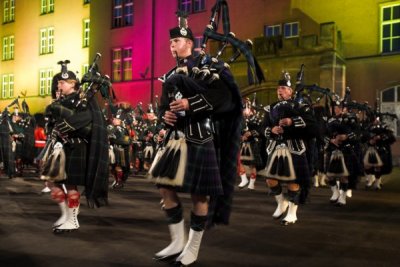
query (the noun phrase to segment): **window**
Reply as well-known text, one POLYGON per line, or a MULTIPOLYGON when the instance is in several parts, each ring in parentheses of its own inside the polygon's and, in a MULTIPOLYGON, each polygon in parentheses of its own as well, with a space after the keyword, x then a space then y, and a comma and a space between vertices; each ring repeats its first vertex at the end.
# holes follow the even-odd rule
POLYGON ((15 0, 4 0, 3 5, 3 23, 6 23, 13 22, 15 18, 15 0))
MULTIPOLYGON (((380 98, 382 101, 379 106, 380 110, 383 114, 387 112, 392 114, 396 114, 399 119, 400 115, 400 85, 384 89, 380 94, 380 98)), ((389 125, 389 127, 393 129, 396 136, 400 137, 400 121, 398 120, 391 120, 390 118, 384 117, 384 122, 389 125)))
POLYGON ((112 81, 114 82, 127 81, 132 80, 132 50, 131 46, 126 48, 122 48, 124 49, 118 48, 113 50, 112 71, 112 81))
POLYGON ((54 51, 54 28, 50 27, 49 28, 41 29, 40 32, 40 55, 53 53, 54 51))
POLYGON ((382 7, 381 12, 381 49, 382 53, 399 52, 400 50, 400 3, 395 5, 387 6, 382 7))
POLYGON ((112 62, 112 78, 113 82, 118 82, 122 80, 121 75, 121 49, 114 49, 112 55, 113 55, 112 62))
POLYGON ((178 6, 180 11, 182 11, 186 13, 187 14, 200 12, 205 10, 205 0, 179 0, 178 6))
POLYGON ((123 50, 123 80, 127 81, 128 80, 132 80, 132 48, 127 48, 123 50))
MULTIPOLYGON (((86 74, 87 73, 88 73, 89 68, 89 64, 85 63, 87 64, 83 64, 82 67, 82 73, 81 71, 82 75, 81 78, 82 80, 82 76, 86 74)), ((87 91, 85 90, 87 89, 89 85, 88 83, 84 83, 82 86, 83 91, 87 91)))
POLYGON ((194 56, 200 55, 199 54, 201 50, 201 47, 203 39, 203 36, 195 36, 194 39, 194 56))
POLYGON ((14 96, 14 75, 12 74, 4 74, 6 75, 2 75, 1 93, 1 97, 4 99, 6 98, 10 98, 14 96))
POLYGON ((264 28, 264 36, 267 37, 277 36, 281 35, 281 25, 270 25, 272 26, 265 25, 264 28))
POLYGON ((41 0, 41 9, 40 13, 41 15, 49 13, 53 13, 54 11, 54 0, 41 0))
POLYGON ((133 25, 133 13, 134 11, 133 0, 113 0, 113 7, 112 28, 116 28, 133 25))
POLYGON ((83 47, 89 47, 90 28, 90 19, 87 19, 83 20, 83 47))
POLYGON ((44 69, 39 71, 39 94, 40 96, 51 95, 51 86, 53 75, 53 70, 51 69, 44 69))
POLYGON ((14 36, 5 36, 7 37, 3 37, 2 44, 2 59, 3 61, 8 60, 13 60, 14 58, 14 36))
POLYGON ((293 22, 289 23, 285 23, 284 26, 284 36, 285 38, 289 38, 298 37, 299 35, 299 23, 297 22, 293 22))

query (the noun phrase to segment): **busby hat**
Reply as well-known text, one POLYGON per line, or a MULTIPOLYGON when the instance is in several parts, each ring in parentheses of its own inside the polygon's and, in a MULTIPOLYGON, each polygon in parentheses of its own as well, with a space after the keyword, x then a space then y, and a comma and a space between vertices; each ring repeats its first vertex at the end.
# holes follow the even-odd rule
POLYGON ((280 80, 278 80, 278 85, 280 86, 284 86, 291 87, 291 83, 290 79, 291 79, 289 72, 288 72, 284 70, 283 72, 282 70, 282 76, 280 80))
POLYGON ((187 16, 184 12, 180 11, 179 10, 176 14, 178 18, 178 27, 173 27, 175 28, 170 29, 169 34, 170 32, 170 39, 181 37, 190 39, 190 40, 194 41, 194 39, 193 34, 191 30, 188 26, 187 20, 187 16))

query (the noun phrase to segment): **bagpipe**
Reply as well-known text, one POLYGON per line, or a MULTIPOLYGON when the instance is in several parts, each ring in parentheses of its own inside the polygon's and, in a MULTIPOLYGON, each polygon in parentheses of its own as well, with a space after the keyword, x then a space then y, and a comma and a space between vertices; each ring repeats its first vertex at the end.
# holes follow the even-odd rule
POLYGON ((82 105, 86 106, 89 100, 94 97, 97 92, 100 92, 101 96, 108 101, 115 99, 115 94, 112 89, 112 85, 110 81, 110 76, 106 75, 99 74, 97 61, 101 58, 101 53, 97 53, 87 73, 83 75, 81 80, 81 84, 88 84, 87 88, 83 90, 81 97, 82 105))
POLYGON ((337 95, 328 88, 323 88, 316 84, 308 85, 304 85, 304 81, 305 73, 304 75, 305 66, 306 65, 302 64, 298 73, 297 72, 295 91, 294 101, 303 104, 307 104, 311 106, 315 106, 320 105, 321 101, 325 102, 324 103, 324 113, 330 117, 333 113, 333 102, 339 98, 337 95), (317 96, 314 95, 317 94, 317 96))
POLYGON ((201 49, 193 67, 189 73, 183 68, 179 68, 179 61, 177 64, 176 73, 183 73, 194 79, 205 80, 210 84, 220 78, 224 71, 230 69, 230 64, 237 60, 242 55, 245 57, 248 63, 248 77, 250 85, 262 83, 265 79, 263 72, 252 52, 252 44, 251 40, 242 41, 237 38, 234 33, 230 31, 229 9, 226 0, 217 0, 211 11, 211 16, 203 34, 202 42, 200 47, 201 49), (214 56, 206 55, 207 42, 210 40, 214 40, 219 42, 222 44, 214 56), (233 47, 234 51, 233 55, 225 62, 219 59, 230 44, 233 47), (217 32, 220 21, 222 19, 223 33, 217 32))
POLYGON ((3 124, 7 124, 9 132, 11 133, 14 131, 12 126, 11 124, 9 108, 15 105, 18 107, 20 107, 19 102, 19 95, 18 97, 14 99, 11 103, 6 106, 1 114, 0 119, 0 123, 3 124))

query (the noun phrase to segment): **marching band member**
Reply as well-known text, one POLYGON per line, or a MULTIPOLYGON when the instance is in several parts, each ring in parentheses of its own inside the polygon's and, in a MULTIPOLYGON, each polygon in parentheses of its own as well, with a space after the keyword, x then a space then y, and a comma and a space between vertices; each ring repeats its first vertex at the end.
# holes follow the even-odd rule
POLYGON ((110 162, 111 168, 111 172, 114 177, 114 181, 111 186, 111 188, 122 188, 129 175, 130 171, 130 137, 128 129, 125 126, 125 122, 127 115, 123 110, 124 109, 119 109, 116 114, 112 120, 112 124, 108 126, 110 146, 112 147, 115 158, 115 162, 110 162))
POLYGON ((275 220, 281 218, 287 210, 287 213, 281 222, 282 225, 294 224, 297 220, 297 211, 300 200, 300 195, 301 185, 308 184, 303 181, 310 179, 309 169, 306 152, 306 146, 304 140, 310 136, 314 136, 312 132, 315 126, 315 120, 308 105, 302 105, 293 100, 293 90, 291 86, 290 77, 289 73, 283 71, 283 77, 278 83, 277 91, 278 101, 270 105, 265 107, 264 127, 268 145, 267 149, 268 157, 267 167, 260 175, 266 176, 266 181, 271 193, 275 198, 278 206, 272 216, 275 220), (287 183, 288 192, 286 198, 283 193, 281 183, 287 183))
POLYGON ((154 259, 161 260, 175 258, 174 266, 188 266, 197 260, 202 238, 206 225, 212 225, 218 223, 228 224, 230 209, 230 196, 233 191, 233 184, 236 177, 236 161, 239 151, 241 111, 241 98, 237 87, 234 87, 233 78, 226 68, 219 78, 212 82, 191 77, 192 69, 196 64, 196 59, 192 54, 194 39, 191 31, 185 24, 170 30, 170 51, 179 63, 179 67, 164 76, 164 82, 159 116, 168 127, 171 136, 185 137, 187 148, 187 157, 182 181, 178 183, 176 176, 172 176, 170 185, 166 180, 156 180, 162 199, 169 226, 172 241, 169 246, 155 254, 154 259), (177 192, 191 193, 192 206, 189 236, 186 241, 182 205, 177 192))
POLYGON ((62 66, 62 73, 55 74, 53 88, 59 90, 62 95, 59 100, 55 101, 46 108, 46 115, 51 118, 53 128, 51 137, 54 141, 53 152, 59 151, 60 157, 49 158, 44 167, 41 178, 56 181, 51 193, 52 199, 58 203, 61 210, 61 216, 53 225, 53 232, 57 234, 77 230, 80 226, 78 220, 81 195, 78 190, 78 186, 84 186, 89 207, 107 205, 108 169, 108 163, 107 134, 103 115, 95 98, 87 99, 87 105, 81 105, 85 99, 80 98, 79 82, 75 74, 67 69, 66 65, 70 61, 59 62, 62 66))
POLYGON ((368 143, 367 141, 368 148, 365 152, 364 157, 364 166, 365 172, 368 178, 367 189, 372 187, 377 190, 380 190, 381 188, 382 175, 386 175, 391 173, 393 166, 392 161, 391 146, 396 140, 393 131, 385 124, 381 122, 380 117, 376 117, 375 121, 373 123, 369 128, 368 143))
POLYGON ((243 188, 247 185, 249 190, 254 190, 257 173, 258 169, 265 167, 264 162, 262 156, 262 150, 265 147, 261 146, 266 144, 263 141, 263 137, 260 130, 262 121, 258 118, 257 114, 256 109, 251 107, 250 100, 246 98, 245 103, 245 107, 243 111, 244 123, 244 128, 242 131, 242 140, 240 158, 240 163, 248 167, 250 171, 250 179, 247 178, 247 175, 244 167, 242 167, 242 171, 239 170, 241 181, 238 188, 243 188))
POLYGON ((333 116, 327 121, 327 135, 326 139, 327 145, 327 175, 332 194, 330 202, 338 206, 342 206, 346 205, 347 192, 349 188, 349 179, 355 179, 362 169, 360 159, 356 152, 355 144, 359 139, 359 134, 356 129, 358 124, 356 116, 349 115, 345 106, 346 100, 346 95, 342 102, 336 101, 333 102, 333 116), (338 187, 337 181, 340 183, 338 187))

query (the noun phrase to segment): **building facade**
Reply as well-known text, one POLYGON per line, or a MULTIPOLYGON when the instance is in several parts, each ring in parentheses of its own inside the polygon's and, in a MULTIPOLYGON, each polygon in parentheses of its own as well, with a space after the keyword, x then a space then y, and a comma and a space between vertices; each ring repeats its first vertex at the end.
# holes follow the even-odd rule
MULTIPOLYGON (((57 60, 71 59, 70 69, 84 71, 96 53, 101 53, 100 72, 111 77, 118 101, 127 101, 134 105, 142 101, 145 107, 161 92, 161 83, 157 79, 176 64, 169 51, 169 29, 177 25, 176 10, 183 10, 189 13, 189 26, 194 33, 196 46, 199 47, 205 27, 209 22, 211 9, 217 0, 94 0, 90 1, 78 0, 1 0, 2 6, 0 37, 2 41, 0 72, 2 81, 0 109, 26 89, 28 97, 38 104, 38 111, 49 101, 48 90, 42 83, 58 70, 57 60)), ((267 81, 259 85, 248 85, 247 74, 247 63, 240 57, 231 67, 244 96, 257 93, 257 102, 267 104, 276 99, 275 87, 283 69, 289 71, 294 79, 301 65, 305 65, 304 84, 316 84, 342 96, 346 86, 351 89, 352 99, 362 102, 367 101, 372 105, 379 99, 381 110, 396 113, 400 118, 400 79, 397 71, 400 67, 400 0, 333 0, 329 1, 311 0, 249 0, 245 3, 241 0, 227 0, 231 22, 230 29, 241 40, 250 39, 254 42, 253 51, 264 71, 267 81)), ((207 51, 213 54, 219 48, 217 43, 209 41, 207 51)), ((392 126, 400 137, 400 124, 394 120, 392 126)), ((228 58, 233 50, 228 48, 222 57, 228 58)), ((396 143, 393 153, 400 155, 400 148, 396 143)))
POLYGON ((45 106, 51 102, 51 78, 60 71, 60 66, 56 63, 61 60, 71 60, 68 69, 78 73, 78 78, 87 69, 90 40, 90 5, 88 0, 72 0, 68 1, 52 0, 1 0, 0 29, 1 48, 0 55, 0 76, 1 80, 0 105, 1 111, 18 96, 26 99, 32 113, 43 112, 45 106))

